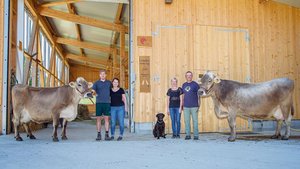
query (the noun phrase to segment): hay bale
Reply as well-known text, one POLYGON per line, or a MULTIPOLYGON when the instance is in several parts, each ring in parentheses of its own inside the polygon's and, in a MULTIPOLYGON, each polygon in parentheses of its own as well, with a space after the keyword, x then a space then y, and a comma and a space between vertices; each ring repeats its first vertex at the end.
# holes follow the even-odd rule
POLYGON ((78 112, 77 119, 84 120, 89 120, 91 119, 89 113, 88 107, 87 105, 83 105, 79 104, 78 107, 78 112))

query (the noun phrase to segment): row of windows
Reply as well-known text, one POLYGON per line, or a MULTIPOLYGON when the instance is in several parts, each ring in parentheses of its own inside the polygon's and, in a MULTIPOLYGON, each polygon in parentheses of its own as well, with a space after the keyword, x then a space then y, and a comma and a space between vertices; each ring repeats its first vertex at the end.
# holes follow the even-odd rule
MULTIPOLYGON (((41 48, 42 64, 45 68, 51 72, 50 68, 51 56, 52 50, 54 50, 51 43, 49 41, 41 29, 39 32, 40 41, 39 41, 41 48)), ((62 82, 68 83, 69 81, 69 68, 67 67, 63 61, 61 56, 55 51, 55 60, 56 70, 55 74, 59 80, 64 81, 62 82), (65 75, 65 79, 64 80, 62 76, 63 70, 65 75)), ((30 38, 33 32, 33 20, 31 14, 26 10, 25 9, 24 20, 24 49, 27 53, 30 42, 30 38)), ((55 77, 49 77, 50 74, 46 73, 48 72, 43 71, 44 73, 44 84, 46 84, 47 79, 50 78, 50 82, 55 77)), ((39 69, 37 76, 36 74, 38 81, 38 86, 41 86, 40 79, 41 79, 40 75, 40 71, 39 69)), ((60 86, 61 84, 57 79, 56 81, 56 85, 60 86)), ((31 84, 32 80, 35 77, 30 77, 30 81, 29 84, 31 84)), ((31 67, 31 72, 32 70, 33 64, 31 67)), ((26 58, 25 61, 26 63, 26 58)))

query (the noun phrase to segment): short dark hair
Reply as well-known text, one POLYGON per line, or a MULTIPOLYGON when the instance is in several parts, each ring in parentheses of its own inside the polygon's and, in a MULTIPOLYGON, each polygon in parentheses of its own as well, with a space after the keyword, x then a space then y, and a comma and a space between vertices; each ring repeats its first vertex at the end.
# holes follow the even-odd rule
MULTIPOLYGON (((117 80, 118 82, 118 87, 120 87, 120 82, 118 78, 113 78, 111 82, 113 83, 114 80, 117 80)), ((113 88, 113 85, 112 86, 113 88)))
POLYGON ((106 70, 104 69, 100 69, 99 72, 100 73, 104 72, 105 74, 106 72, 106 70))
POLYGON ((194 74, 190 71, 187 71, 186 74, 191 73, 192 75, 194 74))

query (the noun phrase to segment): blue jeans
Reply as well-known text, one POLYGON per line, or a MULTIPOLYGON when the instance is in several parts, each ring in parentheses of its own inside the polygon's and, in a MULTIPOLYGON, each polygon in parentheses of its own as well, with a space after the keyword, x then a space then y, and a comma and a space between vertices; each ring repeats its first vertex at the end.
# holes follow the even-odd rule
POLYGON ((180 134, 180 124, 181 126, 180 121, 181 113, 179 113, 179 108, 169 108, 170 112, 171 122, 172 120, 172 126, 173 136, 181 135, 180 134))
POLYGON ((120 127, 120 136, 123 136, 124 130, 124 120, 125 110, 124 106, 112 106, 111 109, 111 136, 114 136, 116 124, 117 119, 120 127))

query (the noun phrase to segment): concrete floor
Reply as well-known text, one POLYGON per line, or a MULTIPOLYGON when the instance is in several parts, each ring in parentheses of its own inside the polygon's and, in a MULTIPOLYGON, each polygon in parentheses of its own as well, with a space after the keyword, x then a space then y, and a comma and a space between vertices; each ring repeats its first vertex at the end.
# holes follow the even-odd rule
MULTIPOLYGON (((197 141, 191 140, 186 141, 183 134, 181 139, 171 139, 169 135, 166 139, 155 140, 151 135, 139 135, 126 132, 125 137, 123 141, 95 141, 96 133, 95 125, 85 122, 72 122, 69 126, 67 133, 69 140, 53 143, 51 137, 52 127, 33 132, 38 140, 29 140, 24 132, 21 134, 24 140, 23 142, 14 141, 14 135, 4 135, 0 136, 0 169, 34 168, 45 169, 80 169, 96 168, 107 169, 127 169, 136 169, 151 168, 155 169, 209 168, 235 169, 246 168, 256 169, 263 168, 281 168, 296 169, 300 168, 300 137, 294 136, 289 141, 273 140, 268 139, 272 133, 264 133, 245 135, 238 135, 239 139, 235 143, 227 142, 227 135, 213 133, 200 135, 200 140, 197 141)), ((293 135, 300 135, 299 133, 293 133, 293 135)))

